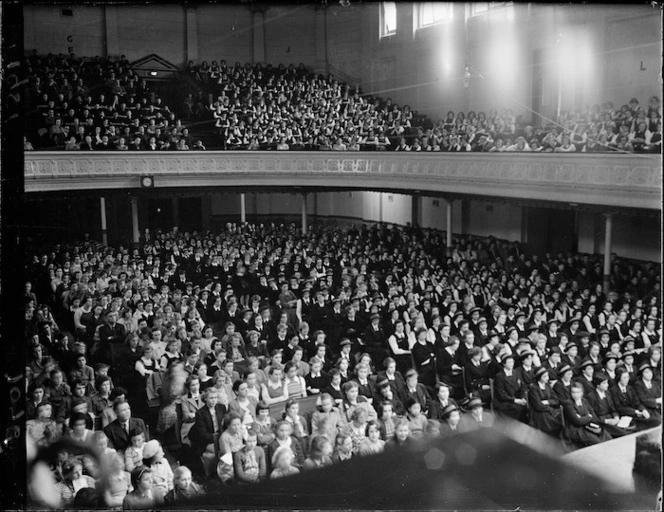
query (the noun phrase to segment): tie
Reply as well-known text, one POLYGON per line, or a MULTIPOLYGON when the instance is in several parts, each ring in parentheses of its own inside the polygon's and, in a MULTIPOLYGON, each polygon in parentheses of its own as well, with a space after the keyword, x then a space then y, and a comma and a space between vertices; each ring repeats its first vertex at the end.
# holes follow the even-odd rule
POLYGON ((125 422, 127 423, 124 423, 124 429, 127 434, 129 434, 129 422, 125 422))

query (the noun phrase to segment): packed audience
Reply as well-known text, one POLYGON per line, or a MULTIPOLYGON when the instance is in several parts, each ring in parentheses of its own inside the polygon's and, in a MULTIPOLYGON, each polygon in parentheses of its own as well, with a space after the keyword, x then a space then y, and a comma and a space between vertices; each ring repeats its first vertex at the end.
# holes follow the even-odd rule
MULTIPOLYGON (((443 232, 411 226, 316 227, 303 234, 293 225, 229 225, 220 233, 147 232, 138 248, 110 247, 90 241, 31 248, 26 264, 25 333, 30 355, 26 368, 28 441, 39 447, 57 446, 48 476, 56 485, 60 507, 158 508, 161 503, 183 502, 222 486, 255 484, 394 449, 402 449, 441 437, 452 443, 456 434, 518 420, 558 439, 572 450, 661 424, 661 317, 659 265, 613 259, 610 293, 602 292, 602 257, 584 254, 526 255, 525 246, 492 238, 454 237, 454 247, 445 248, 443 232)), ((39 490, 31 498, 40 503, 39 490)))
MULTIPOLYGON (((340 83, 334 77, 310 74, 304 66, 277 67, 236 63, 231 67, 223 60, 197 65, 190 61, 187 71, 214 100, 207 108, 212 113, 215 129, 221 138, 222 147, 227 149, 328 150, 344 151, 371 150, 467 152, 514 152, 600 152, 615 151, 660 153, 661 149, 661 106, 658 97, 651 97, 646 111, 635 98, 618 110, 610 103, 595 105, 582 113, 575 110, 562 114, 556 125, 536 129, 523 123, 519 125, 512 109, 503 109, 486 112, 448 112, 446 117, 429 127, 424 119, 415 118, 409 106, 400 107, 389 98, 385 101, 340 83)), ((190 101, 200 115, 204 107, 200 102, 190 101)))
MULTIPOLYGON (((184 117, 197 123, 212 122, 215 136, 211 149, 363 151, 370 150, 442 152, 661 152, 661 103, 655 95, 642 107, 636 97, 617 109, 609 102, 584 109, 564 112, 556 121, 542 128, 519 122, 511 109, 493 109, 488 112, 448 112, 444 119, 432 122, 412 111, 408 105, 399 106, 391 100, 363 94, 360 89, 341 83, 331 76, 315 75, 303 66, 229 64, 222 60, 197 64, 190 61, 184 73, 196 86, 184 99, 180 109, 184 117)), ((193 136, 180 118, 151 91, 149 85, 133 71, 125 58, 78 58, 60 55, 40 56, 33 52, 24 62, 29 83, 26 104, 29 122, 23 149, 106 150, 206 150, 204 143, 193 136)))
POLYGON ((124 56, 117 58, 77 58, 73 56, 53 55, 40 56, 34 52, 24 61, 25 75, 28 82, 26 87, 25 110, 27 123, 24 150, 40 149, 78 151, 102 150, 107 151, 205 150, 201 142, 193 138, 188 129, 170 108, 150 88, 147 82, 138 76, 124 56))

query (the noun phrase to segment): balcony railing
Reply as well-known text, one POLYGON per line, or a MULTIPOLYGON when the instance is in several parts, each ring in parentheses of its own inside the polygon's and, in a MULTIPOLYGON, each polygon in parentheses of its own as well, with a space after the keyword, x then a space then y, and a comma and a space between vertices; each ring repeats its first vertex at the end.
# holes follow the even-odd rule
POLYGON ((35 192, 139 188, 140 175, 154 175, 154 187, 168 188, 246 186, 273 187, 294 186, 333 189, 397 190, 485 196, 646 209, 661 210, 662 168, 660 155, 490 153, 358 153, 209 151, 161 153, 133 152, 26 152, 25 157, 25 189, 27 193, 35 192))

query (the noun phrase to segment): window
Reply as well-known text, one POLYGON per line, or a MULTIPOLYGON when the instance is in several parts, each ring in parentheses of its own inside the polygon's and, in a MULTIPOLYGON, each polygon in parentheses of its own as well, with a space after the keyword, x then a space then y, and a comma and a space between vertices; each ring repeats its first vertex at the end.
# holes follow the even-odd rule
POLYGON ((381 28, 380 37, 387 37, 396 34, 397 23, 396 4, 395 2, 382 2, 380 5, 380 16, 381 28))
POLYGON ((474 16, 482 14, 490 10, 494 10, 509 7, 510 12, 513 8, 514 2, 481 2, 479 3, 471 3, 470 16, 474 16))
POLYGON ((417 28, 421 28, 441 23, 453 19, 453 3, 447 2, 423 2, 416 5, 417 13, 417 28))

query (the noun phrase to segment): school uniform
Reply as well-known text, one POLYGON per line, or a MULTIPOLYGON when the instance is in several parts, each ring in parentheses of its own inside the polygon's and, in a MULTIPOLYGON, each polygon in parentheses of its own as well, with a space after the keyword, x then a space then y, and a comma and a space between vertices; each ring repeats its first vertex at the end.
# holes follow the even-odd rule
POLYGON ((564 411, 566 424, 564 429, 565 435, 569 440, 584 446, 588 446, 611 440, 611 436, 603 427, 600 433, 593 432, 587 428, 592 423, 602 426, 603 422, 599 419, 586 399, 583 397, 578 405, 574 400, 570 400, 564 404, 564 411))
POLYGON ((558 436, 562 428, 562 423, 560 415, 559 402, 550 386, 547 384, 542 388, 539 383, 534 383, 530 385, 528 393, 529 401, 529 424, 534 427, 552 436, 558 436), (548 404, 543 403, 548 400, 548 404))
POLYGON ((519 421, 526 421, 526 406, 513 403, 516 398, 525 398, 527 389, 517 371, 514 369, 508 377, 504 371, 498 374, 496 378, 494 387, 495 391, 494 402, 494 408, 497 412, 510 417, 519 421))

